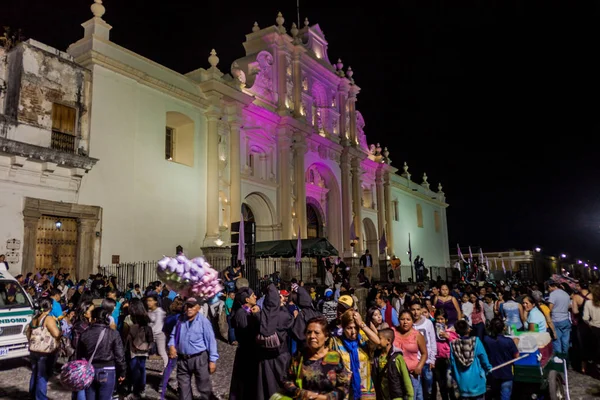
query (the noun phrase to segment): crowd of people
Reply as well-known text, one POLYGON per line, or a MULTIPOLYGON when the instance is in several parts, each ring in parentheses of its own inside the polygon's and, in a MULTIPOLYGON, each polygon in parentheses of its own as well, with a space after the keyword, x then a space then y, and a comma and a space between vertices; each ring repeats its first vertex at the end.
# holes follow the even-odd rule
POLYGON ((366 311, 361 315, 356 291, 350 285, 350 270, 344 264, 327 265, 324 286, 308 285, 295 281, 284 283, 277 275, 256 292, 249 287, 238 266, 223 272, 225 294, 210 304, 200 297, 183 298, 156 281, 144 289, 132 283, 126 288, 120 288, 115 279, 98 274, 75 283, 64 273, 51 274, 44 271, 17 279, 37 301, 39 309, 29 328, 29 334, 43 327, 57 343, 43 352, 31 351, 32 373, 29 392, 35 399, 46 399, 47 382, 54 373, 57 357, 92 360, 95 372, 93 384, 87 389, 73 393, 73 399, 111 399, 116 389, 133 399, 144 398, 146 387, 146 360, 151 353, 160 356, 163 368, 162 381, 156 389, 163 395, 174 382, 169 382, 172 370, 176 368, 177 391, 180 399, 191 400, 193 379, 201 399, 212 397, 210 374, 216 370, 218 362, 217 336, 236 346, 229 399, 431 399, 482 398, 511 399, 513 372, 511 365, 492 369, 519 357, 517 331, 546 332, 551 336, 554 353, 579 360, 578 368, 584 372, 593 368, 600 362, 596 349, 600 338, 600 287, 580 282, 575 287, 551 280, 542 285, 520 282, 481 282, 450 284, 441 281, 412 285, 370 282, 363 270, 358 278, 366 311), (226 316, 224 330, 218 323, 226 316))

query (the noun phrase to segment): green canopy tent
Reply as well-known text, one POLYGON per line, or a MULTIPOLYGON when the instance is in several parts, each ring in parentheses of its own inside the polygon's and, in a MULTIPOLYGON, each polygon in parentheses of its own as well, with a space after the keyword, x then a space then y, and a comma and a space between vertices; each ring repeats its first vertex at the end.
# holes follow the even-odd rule
MULTIPOLYGON (((268 257, 275 258, 290 258, 296 256, 296 252, 297 240, 275 240, 277 241, 256 242, 255 247, 255 256, 262 258, 268 257)), ((325 238, 315 238, 311 239, 301 239, 302 251, 302 257, 321 257, 338 256, 338 252, 332 244, 325 238)))

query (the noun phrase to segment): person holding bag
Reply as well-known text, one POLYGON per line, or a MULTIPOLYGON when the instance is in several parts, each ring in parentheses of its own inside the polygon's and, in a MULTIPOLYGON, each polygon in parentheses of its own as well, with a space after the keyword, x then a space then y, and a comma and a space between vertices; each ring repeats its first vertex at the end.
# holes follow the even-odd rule
POLYGON ((42 400, 47 399, 47 384, 53 373, 59 347, 59 340, 62 334, 57 319, 49 314, 52 309, 52 299, 43 297, 40 301, 40 314, 32 320, 28 327, 26 332, 29 343, 30 358, 32 366, 32 372, 30 380, 29 392, 32 398, 36 400, 42 400))
POLYGON ((77 351, 77 359, 84 359, 89 360, 94 369, 94 379, 90 386, 85 389, 86 400, 111 400, 117 381, 120 383, 124 381, 126 369, 123 344, 119 333, 109 327, 109 317, 111 312, 102 308, 95 308, 92 313, 92 326, 80 335, 77 351))

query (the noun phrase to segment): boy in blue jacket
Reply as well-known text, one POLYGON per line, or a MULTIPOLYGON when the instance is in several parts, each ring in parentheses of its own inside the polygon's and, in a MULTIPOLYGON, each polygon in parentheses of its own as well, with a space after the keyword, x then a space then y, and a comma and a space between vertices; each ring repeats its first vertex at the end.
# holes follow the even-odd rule
POLYGON ((492 367, 489 361, 483 345, 477 337, 468 337, 470 329, 466 321, 460 320, 455 325, 455 330, 459 334, 460 338, 450 343, 450 361, 452 373, 457 383, 461 398, 463 399, 484 400, 486 391, 486 374, 489 373, 492 367))

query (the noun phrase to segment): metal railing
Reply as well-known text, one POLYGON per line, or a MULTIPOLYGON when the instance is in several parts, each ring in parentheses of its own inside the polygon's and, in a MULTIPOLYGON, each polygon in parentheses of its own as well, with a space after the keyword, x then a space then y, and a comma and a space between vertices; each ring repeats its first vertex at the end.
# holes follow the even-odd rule
POLYGON ((132 283, 139 284, 143 291, 149 284, 151 282, 158 280, 157 271, 156 272, 157 261, 141 261, 139 262, 124 263, 101 266, 99 268, 99 272, 107 276, 114 276, 117 278, 117 282, 121 290, 127 290, 127 284, 132 283))
MULTIPOLYGON (((304 258, 298 267, 293 258, 248 258, 243 268, 243 276, 248 279, 250 285, 254 290, 259 290, 261 280, 271 275, 276 271, 280 272, 281 279, 288 282, 293 278, 309 283, 322 283, 321 272, 316 259, 304 258)), ((126 291, 128 283, 139 284, 144 290, 151 282, 159 280, 156 269, 157 261, 141 261, 99 266, 99 272, 107 276, 116 276, 119 287, 126 291)), ((231 257, 224 257, 210 257, 206 259, 216 271, 221 272, 230 266, 232 261, 231 257)))
POLYGON ((70 153, 75 153, 75 145, 76 137, 72 135, 63 133, 58 131, 52 131, 51 136, 51 148, 53 149, 70 153))

